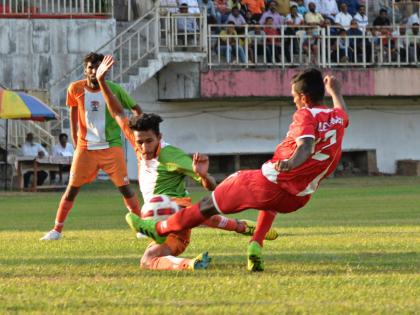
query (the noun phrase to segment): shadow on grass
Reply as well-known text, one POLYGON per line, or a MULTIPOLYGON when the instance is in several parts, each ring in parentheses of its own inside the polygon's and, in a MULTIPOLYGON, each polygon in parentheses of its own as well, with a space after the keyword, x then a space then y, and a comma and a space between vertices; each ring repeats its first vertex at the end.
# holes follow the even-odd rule
MULTIPOLYGON (((384 274, 396 272, 400 274, 410 274, 420 272, 420 252, 383 253, 373 252, 341 253, 318 253, 304 252, 306 253, 295 254, 282 253, 276 254, 268 254, 264 255, 267 272, 274 274, 287 274, 291 273, 301 275, 342 275, 352 273, 384 274), (296 265, 301 265, 297 270, 296 265)), ((72 267, 90 266, 101 267, 119 266, 123 267, 130 266, 138 266, 140 255, 137 257, 91 257, 87 258, 75 257, 67 257, 29 258, 25 259, 19 258, 0 258, 0 265, 4 267, 11 267, 24 266, 28 267, 43 266, 72 267)), ((246 258, 242 255, 217 256, 217 254, 212 256, 213 260, 211 269, 227 275, 234 273, 240 268, 245 268, 246 258)), ((111 274, 116 273, 120 276, 126 273, 123 268, 115 272, 110 271, 111 274)))

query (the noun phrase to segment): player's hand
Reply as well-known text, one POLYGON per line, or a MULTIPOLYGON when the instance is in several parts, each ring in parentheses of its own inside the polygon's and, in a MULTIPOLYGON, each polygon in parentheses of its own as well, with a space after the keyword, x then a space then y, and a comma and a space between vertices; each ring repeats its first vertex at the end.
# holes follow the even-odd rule
POLYGON ((291 166, 289 160, 280 160, 276 162, 275 167, 276 171, 281 172, 286 172, 291 170, 291 166))
POLYGON ((341 85, 339 81, 332 75, 326 75, 324 78, 324 82, 325 88, 327 93, 331 95, 337 95, 341 94, 341 85))
POLYGON ((192 162, 193 171, 201 177, 206 177, 208 173, 209 163, 209 157, 206 155, 198 153, 195 153, 193 156, 193 164, 192 162))
POLYGON ((105 77, 107 73, 111 68, 115 61, 111 55, 106 55, 103 60, 99 66, 96 71, 96 77, 98 81, 106 80, 105 79, 105 77))

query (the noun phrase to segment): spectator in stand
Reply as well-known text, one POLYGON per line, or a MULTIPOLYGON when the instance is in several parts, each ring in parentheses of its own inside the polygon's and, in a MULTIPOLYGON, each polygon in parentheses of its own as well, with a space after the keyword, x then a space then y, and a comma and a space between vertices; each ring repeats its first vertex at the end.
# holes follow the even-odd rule
POLYGON ((72 157, 74 153, 74 149, 72 145, 68 142, 68 135, 65 133, 61 133, 59 136, 59 143, 53 146, 52 151, 52 156, 55 157, 72 157))
POLYGON ((289 15, 291 3, 290 5, 290 0, 273 0, 271 1, 275 3, 275 10, 282 16, 287 16, 288 13, 289 15))
MULTIPOLYGON (((26 136, 25 143, 21 146, 22 155, 26 157, 38 158, 42 159, 43 158, 48 157, 48 153, 44 147, 40 143, 34 142, 34 138, 33 133, 28 133, 26 136)), ((46 171, 37 171, 37 186, 41 186, 44 182, 48 175, 46 171)), ((24 187, 27 188, 29 187, 30 180, 34 173, 33 171, 29 171, 23 174, 24 182, 24 187)))
POLYGON ((316 4, 312 1, 311 1, 308 6, 309 12, 306 13, 305 18, 305 23, 309 25, 313 25, 322 26, 324 25, 324 19, 321 14, 316 12, 316 4))
POLYGON ((267 47, 264 47, 264 43, 266 34, 265 33, 258 24, 255 24, 248 33, 250 38, 249 43, 249 51, 248 53, 252 61, 257 64, 257 63, 261 62, 261 58, 258 58, 258 56, 263 56, 262 61, 264 61, 264 56, 267 57, 267 47))
POLYGON ((265 20, 265 23, 264 32, 266 35, 267 58, 267 63, 273 63, 277 62, 280 58, 278 58, 279 55, 281 50, 280 49, 280 40, 278 36, 279 32, 276 26, 272 17, 268 16, 265 20))
POLYGON ((269 4, 269 8, 268 10, 264 12, 259 21, 259 24, 262 25, 267 25, 266 21, 268 17, 272 18, 272 25, 276 26, 274 27, 279 27, 279 26, 284 24, 284 22, 285 18, 279 14, 276 10, 276 3, 273 1, 272 0, 269 4))
POLYGON ((196 14, 201 12, 199 7, 198 0, 180 0, 182 1, 178 1, 181 5, 186 4, 188 7, 188 13, 196 14))
POLYGON ((354 15, 357 13, 359 4, 358 1, 359 0, 338 0, 337 2, 340 9, 342 4, 346 4, 348 9, 348 13, 353 16, 354 15))
POLYGON ((229 14, 230 14, 230 10, 228 6, 228 0, 215 0, 214 2, 216 10, 216 14, 217 24, 220 24, 225 23, 229 14))
MULTIPOLYGON (((349 36, 349 40, 351 49, 353 52, 355 60, 353 60, 359 62, 363 61, 363 38, 362 38, 358 36, 363 36, 363 32, 361 31, 357 22, 354 18, 351 22, 350 27, 347 31, 347 35, 349 36)), ((365 49, 369 48, 366 44, 365 49)))
POLYGON ((411 27, 411 32, 409 38, 409 44, 410 42, 409 51, 409 55, 410 61, 415 61, 419 62, 420 58, 420 39, 419 32, 420 24, 418 23, 413 23, 411 27))
POLYGON ((354 18, 358 24, 359 28, 362 32, 366 32, 366 29, 368 25, 368 17, 366 14, 366 6, 364 5, 360 5, 359 8, 358 12, 355 14, 354 18))
MULTIPOLYGON (((307 58, 306 63, 313 64, 318 64, 318 48, 319 34, 319 29, 316 27, 311 27, 309 28, 305 28, 304 34, 306 35, 303 41, 302 47, 303 47, 304 54, 307 58)), ((302 59, 301 62, 305 62, 302 59)))
POLYGON ((247 9, 246 5, 243 5, 241 0, 228 0, 228 8, 229 8, 231 12, 233 8, 236 7, 239 9, 242 15, 246 15, 245 14, 247 10, 247 9))
POLYGON ((411 26, 410 27, 414 24, 420 24, 420 20, 417 12, 415 13, 414 13, 408 18, 407 22, 407 26, 411 26))
POLYGON ((251 12, 254 20, 259 20, 261 16, 264 11, 265 7, 265 1, 263 0, 242 0, 242 4, 243 4, 247 6, 247 12, 251 12))
POLYGON ((333 25, 331 20, 329 19, 325 19, 324 22, 323 26, 326 30, 326 33, 328 33, 328 29, 329 29, 330 35, 335 36, 341 28, 342 27, 338 27, 335 25, 333 25))
POLYGON ((232 9, 231 13, 228 17, 227 22, 232 22, 237 26, 241 26, 246 24, 245 18, 241 15, 240 9, 238 7, 234 6, 232 9))
MULTIPOLYGON (((177 45, 182 45, 185 50, 189 44, 191 40, 197 39, 198 26, 195 18, 188 15, 183 16, 178 16, 176 20, 177 24, 177 45)), ((189 8, 187 3, 183 2, 179 8, 179 14, 189 14, 189 8)))
POLYGON ((408 51, 407 49, 410 45, 406 30, 406 25, 402 24, 392 34, 393 37, 397 38, 396 43, 396 51, 397 61, 399 57, 400 62, 405 62, 407 61, 409 57, 407 55, 408 51))
MULTIPOLYGON (((197 31, 198 29, 196 22, 196 19, 187 15, 188 16, 181 16, 177 18, 177 27, 178 35, 179 35, 183 37, 187 33, 193 33, 197 31)), ((180 5, 179 9, 179 13, 184 14, 190 13, 189 12, 189 8, 188 3, 184 2, 180 5)))
MULTIPOLYGON (((286 23, 288 26, 285 31, 285 35, 296 35, 296 33, 300 28, 298 27, 304 24, 304 20, 303 16, 298 13, 296 4, 292 6, 290 8, 290 12, 287 16, 286 19, 286 23)), ((285 49, 287 50, 288 54, 289 55, 293 55, 298 53, 298 40, 295 38, 286 38, 285 41, 285 49)))
POLYGON ((228 22, 225 30, 220 31, 220 54, 225 54, 227 63, 232 63, 232 54, 238 57, 240 62, 245 63, 245 53, 243 48, 241 45, 241 40, 238 38, 234 22, 228 22))
POLYGON ((254 14, 250 11, 247 11, 245 15, 245 18, 246 24, 251 25, 252 25, 258 24, 258 20, 260 19, 257 19, 258 15, 252 15, 254 14))
MULTIPOLYGON (((72 145, 68 142, 68 135, 65 133, 61 133, 59 136, 59 143, 53 146, 52 151, 52 157, 72 157, 74 153, 74 149, 72 145)), ((70 170, 70 166, 68 165, 60 165, 61 172, 66 172, 67 174, 70 170)), ((50 175, 51 182, 55 182, 57 173, 56 171, 52 171, 51 170, 50 175)))
POLYGON ((286 23, 287 25, 296 26, 294 27, 299 26, 304 24, 304 19, 302 15, 298 13, 297 6, 293 6, 291 7, 290 8, 290 12, 286 17, 286 23))
POLYGON ((321 0, 320 6, 320 12, 324 19, 330 19, 332 22, 335 21, 335 16, 339 13, 336 0, 321 0))
POLYGON ((308 11, 308 10, 304 3, 304 0, 298 0, 297 3, 297 5, 298 13, 302 15, 303 16, 305 16, 308 11))
POLYGON ((203 12, 207 12, 207 20, 209 24, 216 24, 218 23, 217 19, 216 12, 214 4, 212 0, 198 0, 198 3, 200 8, 203 12))
POLYGON ((348 62, 352 60, 353 52, 351 47, 350 46, 348 37, 347 39, 347 34, 345 29, 342 28, 338 30, 338 36, 339 36, 337 40, 332 47, 331 54, 331 60, 334 62, 338 62, 343 63, 348 62))
POLYGON ((335 19, 335 23, 340 26, 345 30, 347 31, 350 27, 351 22, 353 19, 352 15, 350 14, 349 14, 347 5, 344 3, 343 2, 340 6, 340 12, 336 15, 335 19))
POLYGON ((381 9, 379 12, 379 16, 376 17, 373 23, 373 26, 390 26, 391 24, 391 23, 388 17, 388 13, 386 9, 381 9))
POLYGON ((308 10, 309 11, 310 11, 309 8, 310 3, 314 3, 315 5, 315 11, 316 13, 320 13, 321 4, 321 0, 305 0, 305 5, 308 10))

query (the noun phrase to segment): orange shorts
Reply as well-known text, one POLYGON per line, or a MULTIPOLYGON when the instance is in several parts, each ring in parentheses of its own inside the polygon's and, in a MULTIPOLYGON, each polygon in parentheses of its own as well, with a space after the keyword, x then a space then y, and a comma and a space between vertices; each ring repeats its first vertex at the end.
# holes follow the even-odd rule
MULTIPOLYGON (((186 249, 190 242, 191 231, 189 228, 188 230, 177 232, 179 233, 171 233, 168 235, 166 240, 163 244, 169 247, 172 256, 177 256, 183 253, 186 249)), ((170 198, 174 201, 181 207, 187 207, 191 205, 191 198, 187 197, 182 198, 170 198)), ((149 248, 157 243, 153 241, 146 247, 149 248)))
POLYGON ((76 187, 79 187, 91 182, 96 178, 99 170, 101 169, 108 175, 115 186, 120 187, 129 184, 129 180, 125 161, 124 152, 122 147, 112 147, 107 149, 95 150, 89 150, 81 148, 76 149, 70 171, 69 185, 76 187))

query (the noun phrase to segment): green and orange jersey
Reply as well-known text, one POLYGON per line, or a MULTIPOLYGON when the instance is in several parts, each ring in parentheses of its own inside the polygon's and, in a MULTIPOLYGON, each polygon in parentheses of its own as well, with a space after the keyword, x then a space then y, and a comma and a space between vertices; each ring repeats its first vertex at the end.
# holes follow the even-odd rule
MULTIPOLYGON (((90 150, 97 150, 104 149, 116 146, 122 146, 121 132, 120 128, 109 112, 106 105, 102 94, 100 90, 93 90, 87 86, 87 82, 85 79, 71 83, 67 92, 67 106, 72 107, 78 107, 78 146, 90 150)), ((117 84, 107 81, 112 92, 118 99, 125 109, 132 109, 136 104, 135 100, 131 98, 123 88, 117 84)))
POLYGON ((194 172, 192 165, 192 158, 182 150, 161 140, 155 159, 147 160, 143 159, 140 148, 136 145, 133 131, 128 126, 128 118, 121 119, 117 116, 116 120, 120 126, 125 136, 134 148, 138 162, 138 179, 141 192, 144 200, 150 200, 153 195, 164 194, 176 199, 178 204, 183 205, 182 201, 189 202, 189 194, 186 188, 185 180, 186 176, 190 177, 199 184, 201 183, 201 177, 194 172))

